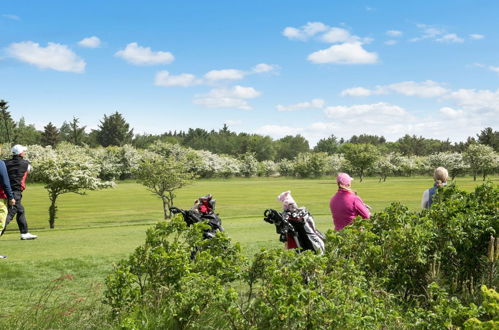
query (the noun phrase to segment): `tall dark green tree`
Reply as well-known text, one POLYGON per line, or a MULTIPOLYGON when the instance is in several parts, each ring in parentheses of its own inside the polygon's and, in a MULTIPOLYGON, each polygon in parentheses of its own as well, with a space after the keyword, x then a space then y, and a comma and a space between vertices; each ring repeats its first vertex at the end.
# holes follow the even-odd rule
POLYGON ((99 128, 96 132, 96 136, 97 142, 101 145, 105 147, 110 146, 122 146, 126 144, 131 144, 133 136, 133 131, 120 113, 116 112, 109 116, 105 115, 99 126, 99 128))
POLYGON ((494 151, 499 152, 499 131, 494 131, 491 127, 487 127, 480 132, 480 134, 477 134, 478 140, 480 144, 488 145, 494 149, 494 151))
POLYGON ((28 145, 41 144, 41 140, 42 132, 38 131, 33 124, 26 124, 25 120, 22 116, 17 124, 17 126, 14 131, 14 143, 24 145, 28 145))
POLYGON ((56 147, 56 146, 60 141, 60 135, 59 131, 56 126, 55 126, 50 122, 44 127, 44 131, 42 134, 41 139, 42 145, 56 147))
POLYGON ((79 127, 79 120, 77 117, 73 117, 73 119, 70 123, 64 122, 60 128, 61 140, 69 142, 75 145, 83 145, 84 140, 86 136, 85 131, 86 126, 79 127))
POLYGON ((0 128, 0 143, 12 143, 14 138, 14 132, 16 125, 9 111, 8 110, 9 106, 7 101, 0 99, 0 121, 1 119, 0 128))

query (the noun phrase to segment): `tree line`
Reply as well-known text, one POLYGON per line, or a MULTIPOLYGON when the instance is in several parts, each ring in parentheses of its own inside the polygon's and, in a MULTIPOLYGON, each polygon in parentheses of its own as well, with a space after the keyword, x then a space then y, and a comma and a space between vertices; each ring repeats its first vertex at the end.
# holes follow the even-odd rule
POLYGON ((176 144, 196 150, 205 150, 217 154, 236 156, 247 153, 253 153, 258 161, 276 161, 295 159, 300 153, 309 152, 323 152, 330 155, 339 154, 345 154, 352 144, 368 144, 374 146, 382 154, 396 153, 406 156, 426 156, 443 152, 455 152, 462 153, 472 144, 480 144, 490 146, 495 152, 499 152, 499 132, 490 127, 485 128, 474 137, 468 137, 466 141, 454 143, 447 139, 445 141, 407 134, 393 142, 389 142, 382 136, 364 134, 354 135, 348 139, 339 138, 334 135, 319 140, 316 146, 311 148, 309 142, 301 135, 291 135, 275 140, 268 136, 246 133, 238 133, 231 131, 227 125, 218 130, 207 130, 200 128, 190 128, 186 131, 170 131, 160 134, 135 134, 123 115, 118 112, 106 115, 101 119, 97 129, 87 131, 85 126, 81 124, 79 118, 75 117, 65 122, 59 128, 50 122, 41 130, 37 130, 33 124, 27 124, 24 118, 14 121, 7 101, 0 100, 0 143, 16 143, 26 145, 56 146, 62 142, 68 142, 80 146, 99 147, 132 145, 137 148, 144 149, 158 141, 176 144))

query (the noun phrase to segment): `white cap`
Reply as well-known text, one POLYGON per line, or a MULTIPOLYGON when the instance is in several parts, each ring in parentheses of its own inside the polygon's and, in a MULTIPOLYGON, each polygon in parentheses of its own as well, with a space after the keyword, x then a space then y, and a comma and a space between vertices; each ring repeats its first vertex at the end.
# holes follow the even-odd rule
POLYGON ((18 145, 14 145, 11 150, 14 155, 19 155, 24 152, 27 151, 27 147, 17 144, 18 145))

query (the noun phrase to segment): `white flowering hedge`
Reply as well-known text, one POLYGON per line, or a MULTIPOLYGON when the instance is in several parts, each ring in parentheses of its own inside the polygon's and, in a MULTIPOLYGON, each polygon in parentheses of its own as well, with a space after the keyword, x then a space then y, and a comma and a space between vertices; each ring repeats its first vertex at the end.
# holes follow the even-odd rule
MULTIPOLYGON (((253 154, 243 154, 237 158, 225 155, 216 154, 203 150, 196 150, 169 143, 156 142, 146 150, 137 149, 131 146, 99 148, 75 147, 68 144, 62 144, 55 150, 49 147, 43 147, 36 145, 28 146, 28 159, 32 161, 35 169, 30 176, 31 181, 41 182, 39 173, 36 168, 37 159, 55 157, 56 151, 64 149, 73 154, 80 154, 93 164, 93 169, 97 171, 97 179, 114 181, 131 178, 135 179, 133 173, 143 159, 149 159, 155 155, 166 157, 171 156, 178 161, 186 164, 191 172, 202 178, 226 178, 230 177, 271 176, 316 177, 335 174, 342 171, 353 173, 352 165, 340 154, 328 155, 324 153, 314 153, 310 152, 299 154, 294 160, 268 161, 258 162, 253 154)), ((381 181, 390 176, 430 175, 436 167, 442 166, 448 169, 452 177, 468 174, 481 176, 499 172, 499 155, 489 147, 481 145, 471 145, 463 154, 446 152, 438 153, 428 156, 405 156, 395 153, 384 154, 368 169, 367 174, 373 176, 379 176, 381 181)), ((5 159, 10 157, 10 146, 4 145, 0 151, 0 155, 5 159)))

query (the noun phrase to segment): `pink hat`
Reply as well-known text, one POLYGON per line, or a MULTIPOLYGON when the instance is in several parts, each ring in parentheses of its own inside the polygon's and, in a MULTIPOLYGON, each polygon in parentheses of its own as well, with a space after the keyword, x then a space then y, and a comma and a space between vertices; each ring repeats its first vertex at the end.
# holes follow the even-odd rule
POLYGON ((337 176, 336 180, 338 184, 345 186, 346 186, 350 185, 353 178, 351 177, 346 173, 339 173, 337 176))
POLYGON ((291 195, 291 191, 286 191, 277 196, 277 200, 281 201, 283 204, 283 209, 285 210, 289 210, 291 211, 297 208, 297 205, 295 201, 291 195))

